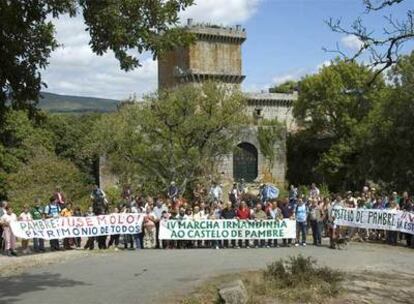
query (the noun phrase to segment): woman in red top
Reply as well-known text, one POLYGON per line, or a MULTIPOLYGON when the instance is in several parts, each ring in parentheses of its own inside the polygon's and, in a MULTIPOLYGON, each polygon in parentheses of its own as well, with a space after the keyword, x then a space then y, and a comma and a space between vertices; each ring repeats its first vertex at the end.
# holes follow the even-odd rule
MULTIPOLYGON (((247 205, 245 201, 242 201, 239 208, 236 211, 236 218, 239 220, 249 220, 250 218, 251 212, 247 205)), ((244 247, 248 248, 249 246, 249 240, 244 240, 246 241, 240 240, 239 239, 238 246, 239 247, 244 247)))

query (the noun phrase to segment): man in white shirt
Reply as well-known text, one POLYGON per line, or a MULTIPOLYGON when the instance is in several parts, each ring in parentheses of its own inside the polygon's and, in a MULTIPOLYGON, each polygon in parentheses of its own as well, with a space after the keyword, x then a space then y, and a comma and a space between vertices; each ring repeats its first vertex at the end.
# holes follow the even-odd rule
POLYGON ((168 208, 165 204, 163 200, 160 198, 158 198, 156 202, 156 204, 152 211, 155 217, 156 233, 156 248, 160 248, 159 236, 160 222, 163 212, 166 211, 168 212, 168 208))
POLYGON ((219 185, 215 182, 213 182, 213 184, 210 190, 209 194, 212 200, 218 202, 222 200, 222 189, 220 185, 219 185))

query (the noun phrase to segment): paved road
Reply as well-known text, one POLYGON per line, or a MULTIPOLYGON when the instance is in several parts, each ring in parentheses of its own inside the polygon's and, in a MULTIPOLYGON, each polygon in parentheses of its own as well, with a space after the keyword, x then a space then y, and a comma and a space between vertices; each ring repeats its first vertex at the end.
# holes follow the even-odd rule
POLYGON ((98 254, 30 270, 22 275, 9 278, 0 278, 0 304, 25 303, 44 303, 48 304, 87 303, 91 304, 106 303, 114 304, 119 303, 131 304, 160 303, 168 296, 187 293, 195 286, 209 277, 224 273, 263 268, 268 263, 280 257, 286 257, 293 254, 301 253, 312 256, 318 259, 319 263, 347 270, 354 270, 401 271, 414 274, 414 251, 409 249, 369 244, 352 244, 345 250, 339 251, 309 246, 305 248, 251 249, 242 249, 212 250, 203 249, 185 250, 159 250, 129 251, 107 254, 98 254))

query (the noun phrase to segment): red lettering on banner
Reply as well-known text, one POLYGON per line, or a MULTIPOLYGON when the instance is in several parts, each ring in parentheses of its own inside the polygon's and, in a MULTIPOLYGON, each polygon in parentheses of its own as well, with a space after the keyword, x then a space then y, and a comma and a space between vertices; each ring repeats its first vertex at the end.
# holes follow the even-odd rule
POLYGON ((76 220, 76 227, 79 228, 84 226, 84 223, 83 218, 79 217, 77 217, 76 220))
POLYGON ((90 226, 88 227, 93 226, 93 223, 92 218, 88 217, 86 217, 86 222, 87 226, 90 226))
POLYGON ((109 220, 110 224, 112 224, 112 225, 116 223, 116 216, 114 215, 110 215, 109 220))
POLYGON ((99 225, 103 224, 101 223, 106 224, 106 216, 104 215, 100 216, 97 216, 98 225, 99 225))
POLYGON ((135 217, 132 215, 128 215, 126 219, 127 223, 130 224, 134 223, 135 217))

